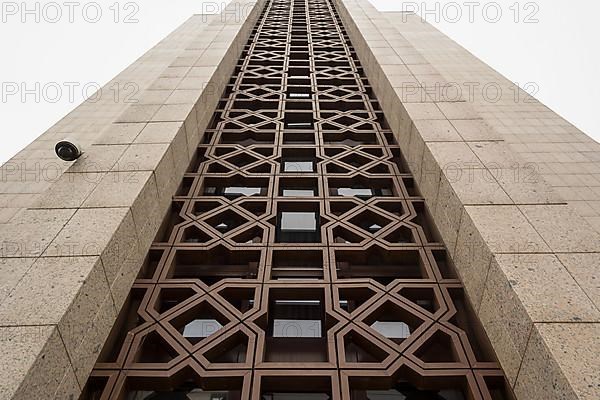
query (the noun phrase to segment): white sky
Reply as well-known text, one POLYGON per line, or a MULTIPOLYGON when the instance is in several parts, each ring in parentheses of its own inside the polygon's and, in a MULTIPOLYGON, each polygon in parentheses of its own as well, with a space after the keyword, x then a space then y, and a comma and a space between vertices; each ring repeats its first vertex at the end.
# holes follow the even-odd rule
MULTIPOLYGON (((104 84, 187 19, 192 14, 220 6, 228 1, 146 0, 139 2, 104 0, 74 2, 69 10, 68 2, 4 1, 0 2, 0 84, 0 163, 6 161, 84 100, 82 90, 75 90, 75 98, 70 98, 64 82, 77 82, 81 84, 104 84), (38 81, 41 87, 50 84, 65 88, 58 101, 42 97, 38 101, 30 94, 23 100, 20 93, 8 95, 8 87, 33 88, 38 81), (92 23, 98 9, 103 12, 98 22, 92 23), (57 16, 57 10, 63 12, 59 22, 52 22, 57 16), (26 14, 23 4, 30 10, 39 10, 26 14), (124 23, 128 16, 135 23, 124 23)), ((437 2, 439 11, 428 15, 426 19, 510 79, 521 84, 533 81, 539 88, 537 98, 596 139, 600 141, 600 120, 597 116, 600 94, 600 56, 597 43, 600 33, 597 17, 600 12, 600 2, 585 0, 571 0, 567 7, 563 1, 549 0, 534 2, 509 0, 483 1, 474 7, 473 22, 469 21, 467 1, 426 1, 404 2, 396 0, 370 0, 382 10, 400 10, 404 7, 417 7, 417 11, 434 8, 437 2), (499 8, 503 13, 499 23, 488 22, 499 8), (463 12, 463 17, 452 23, 456 15, 456 4, 463 12), (532 13, 538 23, 524 23, 525 18, 532 13), (515 22, 515 9, 519 9, 519 22, 515 22), (484 15, 483 8, 486 3, 495 3, 487 6, 488 13, 484 15)))

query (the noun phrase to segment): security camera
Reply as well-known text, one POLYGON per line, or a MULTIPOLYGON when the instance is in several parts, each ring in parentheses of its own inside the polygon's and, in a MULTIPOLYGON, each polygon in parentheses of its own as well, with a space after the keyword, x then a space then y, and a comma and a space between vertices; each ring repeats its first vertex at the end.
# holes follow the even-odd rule
POLYGON ((65 161, 74 161, 81 157, 83 152, 80 146, 73 140, 66 139, 57 143, 55 147, 55 152, 59 158, 65 161))

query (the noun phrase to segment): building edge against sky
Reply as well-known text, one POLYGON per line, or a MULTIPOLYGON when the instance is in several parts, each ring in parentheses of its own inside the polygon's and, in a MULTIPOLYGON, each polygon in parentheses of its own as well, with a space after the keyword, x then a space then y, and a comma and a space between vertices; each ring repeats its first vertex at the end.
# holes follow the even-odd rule
MULTIPOLYGON (((598 398, 599 365, 593 354, 599 353, 598 294, 592 280, 597 276, 600 242, 598 145, 539 103, 508 100, 492 104, 479 98, 449 99, 443 91, 425 95, 405 82, 455 82, 463 79, 509 83, 428 25, 410 18, 404 24, 398 15, 378 13, 367 1, 335 1, 336 7, 422 194, 504 370, 518 398, 598 398)), ((205 17, 195 16, 115 79, 122 82, 134 80, 146 88, 139 104, 83 104, 2 167, 0 226, 2 282, 0 313, 0 335, 6 359, 0 394, 7 398, 67 398, 82 388, 169 205, 254 25, 260 11, 256 7, 249 13, 209 17, 210 24, 199 23, 205 17), (89 145, 85 157, 73 165, 63 165, 53 156, 53 144, 68 134, 89 145), (181 85, 180 73, 200 61, 204 71, 181 85), (143 130, 153 120, 160 133, 143 130), (176 90, 178 102, 168 101, 176 90), (131 237, 138 238, 138 247, 131 244, 131 237)))

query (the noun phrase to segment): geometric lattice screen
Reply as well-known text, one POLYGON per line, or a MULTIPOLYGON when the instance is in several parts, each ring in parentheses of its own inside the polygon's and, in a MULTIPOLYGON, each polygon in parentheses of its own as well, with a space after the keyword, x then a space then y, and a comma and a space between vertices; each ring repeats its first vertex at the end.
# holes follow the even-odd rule
POLYGON ((156 400, 161 399, 249 399, 282 400, 294 399, 413 400, 512 399, 503 375, 465 299, 463 289, 427 215, 425 204, 403 162, 403 157, 384 118, 338 16, 329 0, 272 0, 267 3, 194 160, 173 201, 172 211, 161 229, 87 385, 82 399, 156 400))

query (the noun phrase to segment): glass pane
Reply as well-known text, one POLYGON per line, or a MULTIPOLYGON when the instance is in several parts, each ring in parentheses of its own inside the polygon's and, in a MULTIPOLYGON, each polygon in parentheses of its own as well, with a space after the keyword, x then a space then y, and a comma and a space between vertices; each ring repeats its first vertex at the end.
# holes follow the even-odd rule
POLYGON ((304 98, 304 99, 312 97, 310 93, 303 93, 295 92, 291 92, 290 94, 289 92, 289 97, 292 98, 304 98))
POLYGON ((260 195, 262 190, 261 188, 253 187, 228 187, 227 189, 226 187, 224 193, 227 195, 240 195, 247 196, 260 195))
POLYGON ((339 188, 338 190, 338 194, 339 196, 350 197, 354 196, 361 197, 368 197, 373 196, 373 192, 371 189, 367 188, 354 189, 352 188, 339 188))
POLYGON ((311 161, 285 161, 284 164, 284 171, 287 172, 314 172, 314 163, 311 161))
POLYGON ((273 325, 273 337, 284 338, 320 338, 321 336, 322 329, 320 320, 299 320, 275 319, 273 325))
POLYGON ((184 329, 183 336, 187 338, 205 338, 211 335, 220 330, 223 326, 219 322, 215 320, 205 319, 198 319, 193 321, 186 325, 184 329))
POLYGON ((405 339, 409 337, 411 333, 408 325, 402 322, 376 321, 371 327, 378 332, 384 336, 388 338, 395 339, 405 339))
POLYGON ((281 218, 281 231, 316 231, 317 225, 316 214, 312 212, 283 212, 281 218))
POLYGON ((283 192, 283 196, 288 197, 313 197, 315 194, 313 189, 284 189, 283 192))

